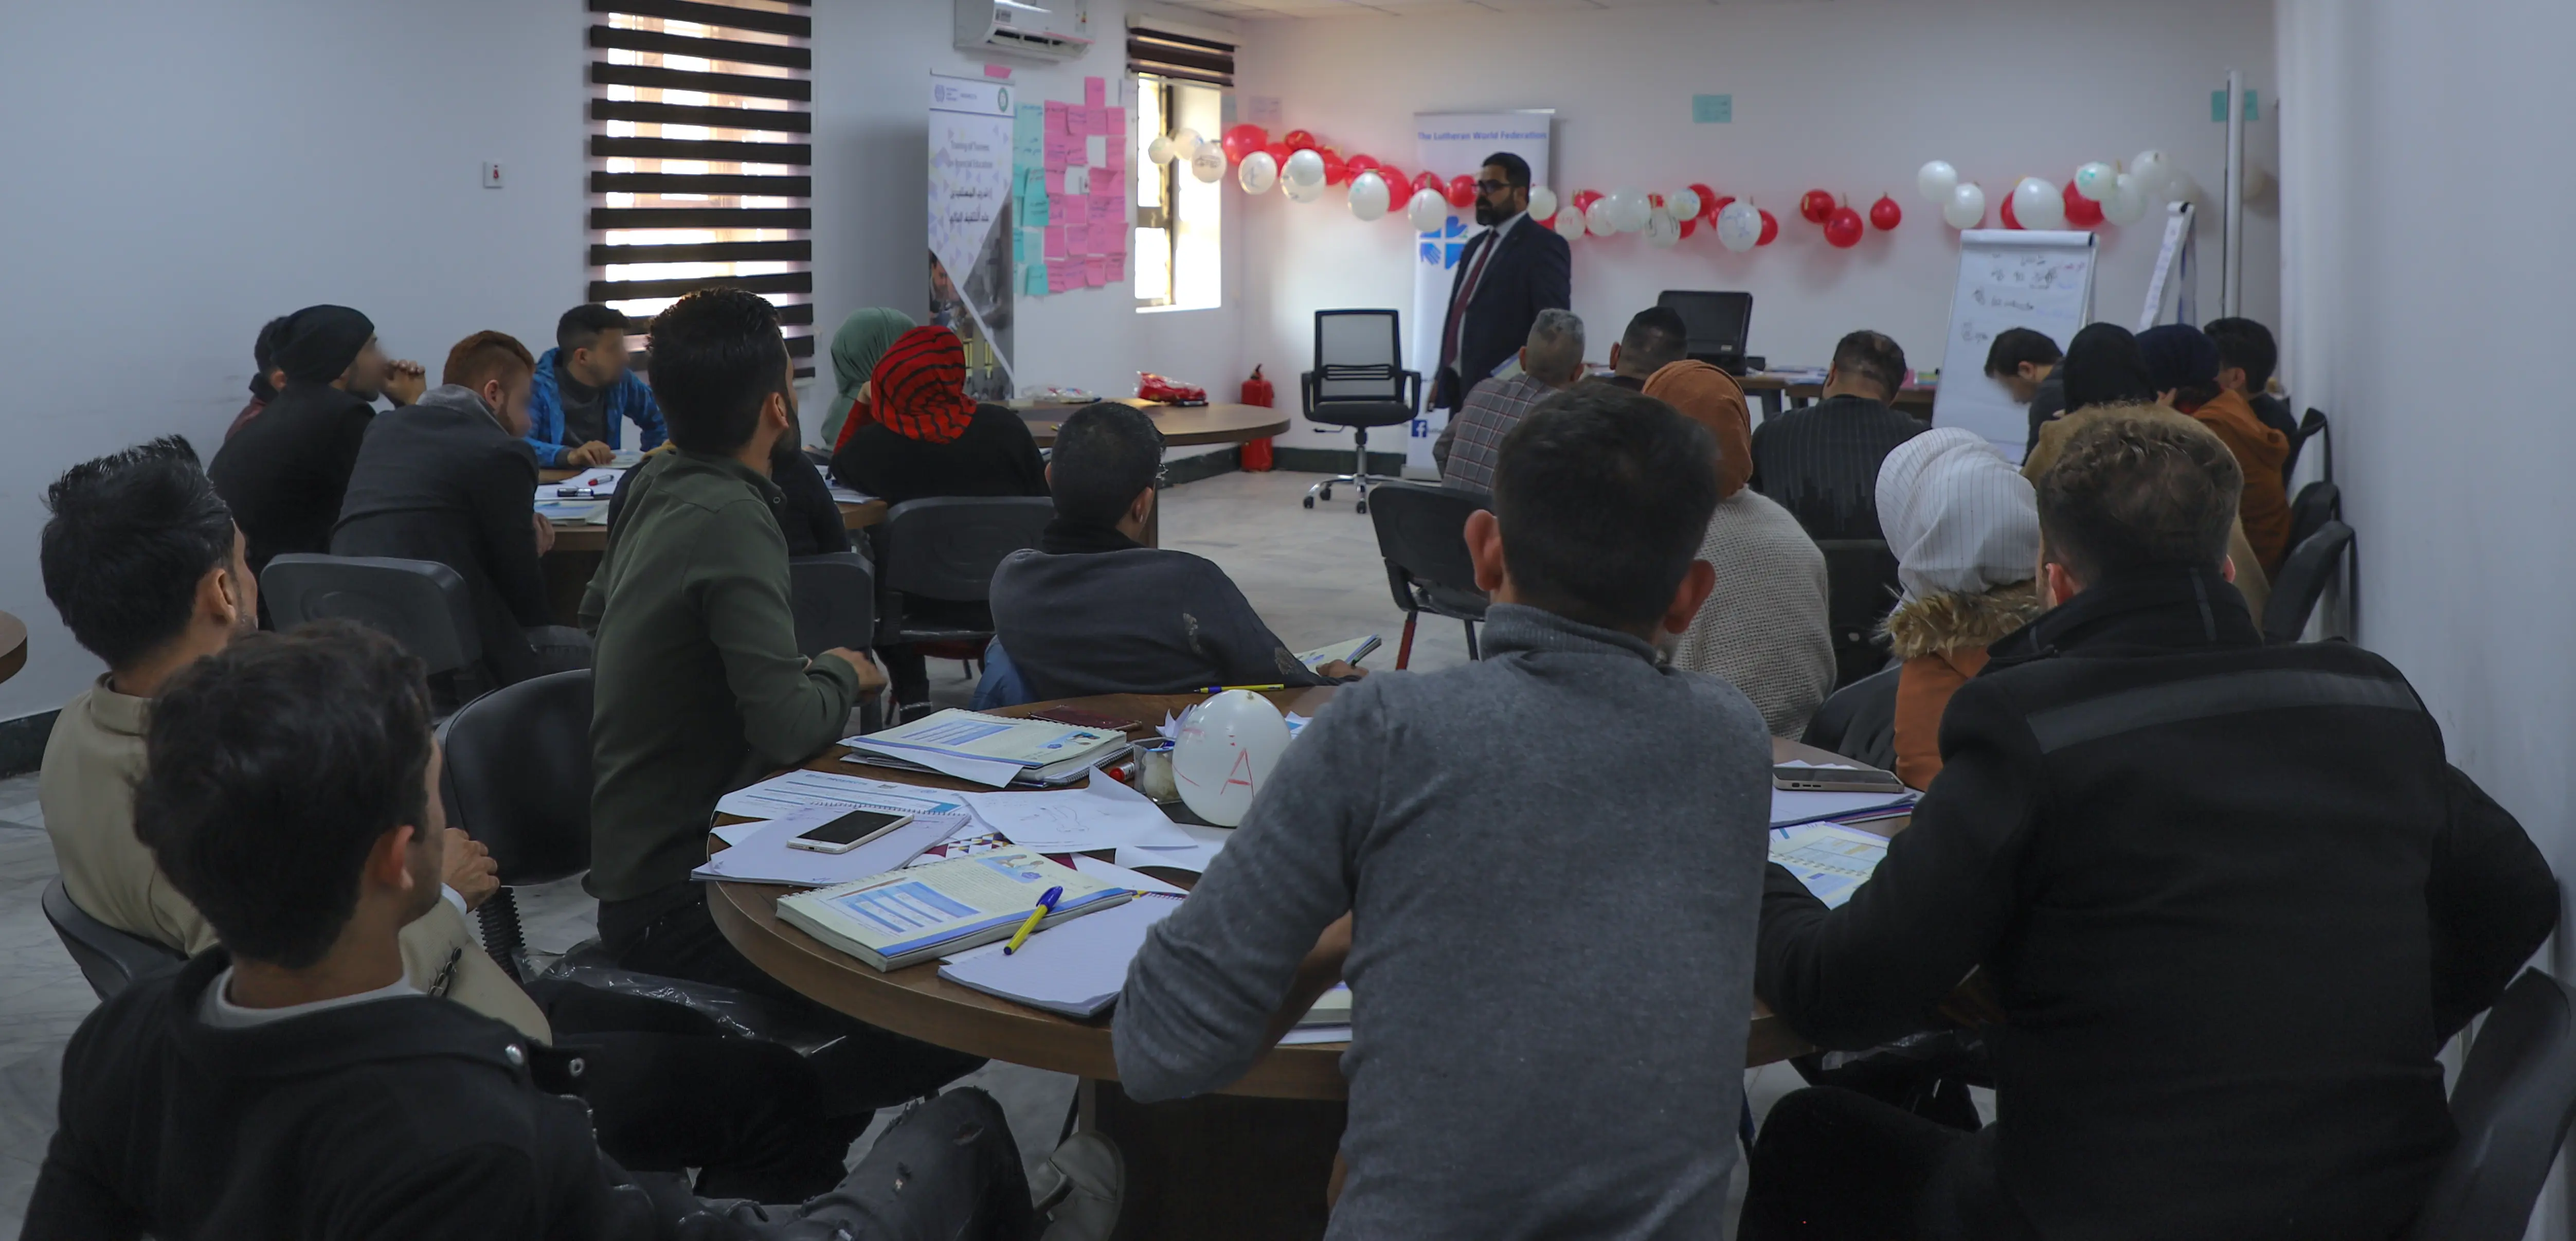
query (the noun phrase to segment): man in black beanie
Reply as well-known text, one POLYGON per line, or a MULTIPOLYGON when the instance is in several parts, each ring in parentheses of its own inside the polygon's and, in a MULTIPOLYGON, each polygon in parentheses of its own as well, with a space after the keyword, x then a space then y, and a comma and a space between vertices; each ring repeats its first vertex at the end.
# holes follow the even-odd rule
POLYGON ((416 362, 389 360, 377 344, 372 323, 364 314, 344 306, 316 305, 294 312, 276 326, 271 346, 273 364, 285 376, 285 386, 259 415, 235 427, 207 471, 245 534, 249 567, 258 574, 275 555, 291 552, 326 552, 350 473, 380 395, 398 407, 420 398, 426 371, 416 362))

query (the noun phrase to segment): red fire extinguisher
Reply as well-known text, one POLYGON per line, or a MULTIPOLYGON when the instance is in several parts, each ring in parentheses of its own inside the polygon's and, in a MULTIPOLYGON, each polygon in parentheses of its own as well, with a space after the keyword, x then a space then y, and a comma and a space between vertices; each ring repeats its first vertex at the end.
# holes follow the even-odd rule
MULTIPOLYGON (((1252 472, 1270 471, 1274 466, 1273 444, 1270 438, 1248 441, 1241 450, 1241 469, 1252 472)), ((1273 385, 1262 376, 1261 367, 1257 365, 1254 371, 1241 387, 1241 403, 1272 408, 1275 398, 1273 385)))

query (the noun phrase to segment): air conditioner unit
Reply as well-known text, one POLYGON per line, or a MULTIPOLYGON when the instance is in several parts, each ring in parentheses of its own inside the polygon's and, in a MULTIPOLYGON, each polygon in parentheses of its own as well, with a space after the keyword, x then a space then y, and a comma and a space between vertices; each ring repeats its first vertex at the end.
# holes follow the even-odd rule
POLYGON ((972 53, 1014 55, 1049 61, 1071 60, 1085 55, 1093 41, 1088 31, 1087 0, 955 0, 955 47, 972 53))

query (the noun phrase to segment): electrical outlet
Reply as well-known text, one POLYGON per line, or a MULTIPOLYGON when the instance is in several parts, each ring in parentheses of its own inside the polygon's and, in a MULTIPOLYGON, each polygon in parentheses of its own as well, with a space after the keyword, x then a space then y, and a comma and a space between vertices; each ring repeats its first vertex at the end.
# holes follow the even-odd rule
POLYGON ((484 188, 499 189, 504 185, 502 165, 496 162, 484 162, 481 166, 481 179, 484 188))

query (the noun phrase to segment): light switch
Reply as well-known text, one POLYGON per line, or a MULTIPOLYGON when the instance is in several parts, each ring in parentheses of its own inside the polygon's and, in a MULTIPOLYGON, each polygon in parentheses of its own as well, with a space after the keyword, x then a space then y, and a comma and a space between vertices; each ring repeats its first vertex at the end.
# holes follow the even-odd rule
POLYGON ((496 162, 484 162, 481 166, 482 184, 484 188, 498 189, 503 187, 503 166, 496 162))

